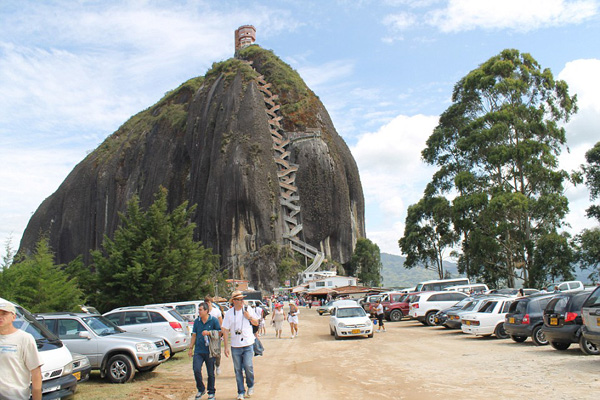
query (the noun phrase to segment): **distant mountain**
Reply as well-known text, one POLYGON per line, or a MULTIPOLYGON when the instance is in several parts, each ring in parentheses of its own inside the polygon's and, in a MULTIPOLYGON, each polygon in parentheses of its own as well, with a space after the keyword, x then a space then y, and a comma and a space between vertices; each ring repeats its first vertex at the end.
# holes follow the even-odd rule
MULTIPOLYGON (((437 275, 434 271, 428 270, 422 267, 417 267, 409 269, 404 268, 405 257, 385 253, 381 253, 383 287, 411 287, 422 281, 439 279, 437 275)), ((579 280, 588 285, 592 285, 588 277, 591 271, 576 268, 574 273, 575 280, 579 280)), ((444 262, 444 266, 451 276, 455 277, 459 276, 456 264, 449 262, 444 262)))
MULTIPOLYGON (((440 279, 434 271, 428 270, 422 267, 415 267, 410 269, 404 268, 405 257, 385 253, 381 253, 383 287, 411 287, 422 281, 440 279)), ((453 278, 459 276, 456 264, 444 261, 444 267, 453 278)))

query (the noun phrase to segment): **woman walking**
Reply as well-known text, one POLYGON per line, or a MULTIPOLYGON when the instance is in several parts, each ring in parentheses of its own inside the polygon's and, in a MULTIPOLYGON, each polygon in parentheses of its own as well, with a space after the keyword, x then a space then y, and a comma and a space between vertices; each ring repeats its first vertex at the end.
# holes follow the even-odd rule
POLYGON ((283 309, 283 305, 279 303, 275 304, 275 309, 273 313, 272 320, 273 325, 274 323, 277 338, 281 338, 282 330, 282 324, 286 317, 285 313, 283 309))
POLYGON ((292 339, 296 336, 298 335, 298 319, 299 309, 297 305, 292 301, 291 300, 289 304, 290 306, 290 310, 288 316, 288 321, 290 324, 291 333, 291 337, 292 339))

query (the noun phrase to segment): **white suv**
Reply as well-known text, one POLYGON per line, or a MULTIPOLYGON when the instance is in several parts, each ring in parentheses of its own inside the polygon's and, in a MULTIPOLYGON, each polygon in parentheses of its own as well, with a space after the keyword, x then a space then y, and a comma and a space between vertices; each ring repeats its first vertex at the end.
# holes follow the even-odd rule
POLYGON ((464 293, 456 291, 436 291, 434 292, 423 292, 415 296, 409 306, 409 315, 413 318, 426 325, 431 326, 435 325, 435 314, 439 311, 450 307, 468 296, 464 293))
POLYGON ((123 307, 115 309, 103 315, 105 317, 116 325, 129 332, 149 334, 162 338, 170 349, 171 354, 186 350, 190 347, 191 335, 191 329, 188 325, 183 317, 175 310, 165 307, 152 307, 154 308, 139 306, 141 307, 123 307))

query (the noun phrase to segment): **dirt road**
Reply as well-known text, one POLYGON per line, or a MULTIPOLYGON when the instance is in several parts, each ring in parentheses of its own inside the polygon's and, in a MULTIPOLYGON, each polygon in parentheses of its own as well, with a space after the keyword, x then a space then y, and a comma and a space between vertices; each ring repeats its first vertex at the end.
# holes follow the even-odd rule
MULTIPOLYGON (((292 340, 288 331, 284 331, 284 339, 276 339, 270 326, 266 337, 261 338, 265 348, 265 356, 253 358, 256 380, 254 399, 320 400, 325 399, 480 399, 485 398, 516 399, 596 399, 600 390, 600 356, 585 356, 575 344, 566 351, 556 351, 549 346, 537 347, 529 339, 524 343, 514 343, 511 339, 478 338, 442 328, 426 327, 415 321, 388 323, 386 333, 376 333, 373 339, 346 339, 337 341, 329 335, 328 316, 319 316, 314 310, 302 309, 300 316, 300 335, 292 340)), ((90 382, 81 385, 76 399, 143 399, 147 400, 194 399, 195 389, 190 359, 181 353, 152 373, 138 374, 132 383, 124 385, 109 385, 94 376, 90 382)), ((237 392, 231 359, 223 359, 221 375, 217 377, 217 399, 236 399, 237 392)))

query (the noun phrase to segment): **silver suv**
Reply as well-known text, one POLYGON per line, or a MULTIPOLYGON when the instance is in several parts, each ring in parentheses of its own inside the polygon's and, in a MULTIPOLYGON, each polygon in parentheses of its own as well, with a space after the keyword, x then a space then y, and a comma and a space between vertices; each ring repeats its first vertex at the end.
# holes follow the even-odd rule
POLYGON ((596 346, 600 348, 600 287, 597 287, 590 295, 583 304, 581 314, 583 319, 582 334, 585 339, 596 346))
POLYGON ((77 313, 42 313, 35 317, 58 336, 71 352, 82 354, 88 357, 92 369, 100 370, 102 378, 107 377, 111 383, 124 383, 132 380, 136 369, 141 372, 154 370, 161 363, 170 357, 170 351, 163 339, 149 335, 126 332, 102 316, 97 314, 77 313))
POLYGON ((158 307, 123 307, 115 309, 102 315, 116 325, 128 332, 132 332, 150 334, 164 339, 172 354, 189 349, 191 338, 191 329, 188 324, 178 312, 170 308, 156 306, 158 307))

